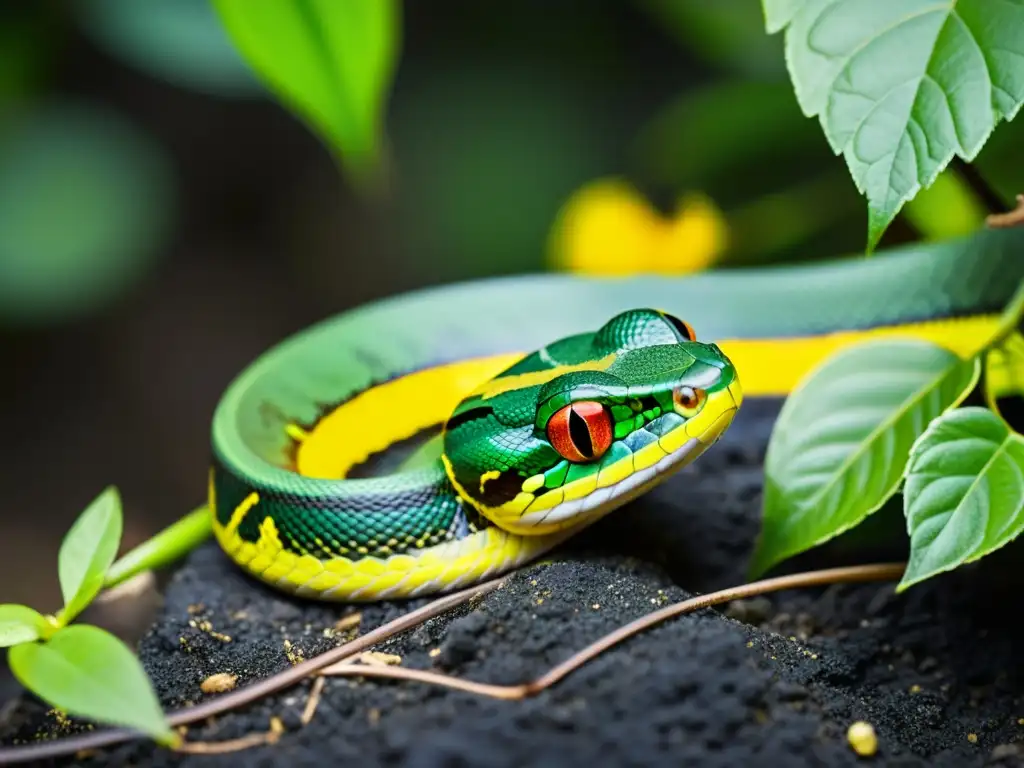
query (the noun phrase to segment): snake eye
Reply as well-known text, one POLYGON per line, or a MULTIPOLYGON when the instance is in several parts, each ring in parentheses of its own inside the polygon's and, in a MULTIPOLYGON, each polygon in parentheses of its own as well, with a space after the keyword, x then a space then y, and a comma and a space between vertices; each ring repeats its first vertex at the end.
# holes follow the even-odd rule
POLYGON ((693 328, 689 323, 671 315, 665 314, 664 316, 680 334, 689 341, 694 342, 698 339, 693 328))
POLYGON ((591 401, 581 401, 563 407, 552 415, 547 424, 547 436, 553 448, 562 456, 572 462, 581 463, 599 459, 610 447, 613 437, 613 430, 610 415, 602 404, 591 401))
POLYGON ((686 386, 682 386, 673 390, 673 401, 677 412, 688 419, 700 411, 706 400, 706 390, 686 386))

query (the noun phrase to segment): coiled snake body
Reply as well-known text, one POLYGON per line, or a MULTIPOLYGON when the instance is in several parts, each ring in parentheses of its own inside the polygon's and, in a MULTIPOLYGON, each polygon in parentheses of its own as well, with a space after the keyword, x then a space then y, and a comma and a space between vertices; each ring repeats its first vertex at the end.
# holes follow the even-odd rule
POLYGON ((841 346, 884 334, 931 339, 963 355, 974 353, 995 325, 998 312, 1024 275, 1024 257, 1004 231, 935 251, 913 246, 891 254, 801 266, 715 271, 684 277, 588 278, 558 274, 494 279, 417 292, 347 312, 304 331, 264 353, 227 388, 213 419, 209 498, 215 536, 230 557, 251 574, 280 589, 317 599, 373 600, 429 594, 469 585, 532 560, 699 456, 727 429, 745 396, 785 396, 812 367, 841 346), (379 477, 351 477, 353 470, 394 444, 440 428, 440 434, 426 442, 399 471, 379 477))

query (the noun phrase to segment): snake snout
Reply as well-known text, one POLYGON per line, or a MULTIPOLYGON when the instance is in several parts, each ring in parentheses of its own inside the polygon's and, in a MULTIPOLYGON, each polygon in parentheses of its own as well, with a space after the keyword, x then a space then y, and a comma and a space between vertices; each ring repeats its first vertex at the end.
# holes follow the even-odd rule
POLYGON ((743 391, 738 377, 734 375, 732 380, 728 386, 727 390, 732 399, 734 404, 737 409, 742 405, 743 399, 743 391))

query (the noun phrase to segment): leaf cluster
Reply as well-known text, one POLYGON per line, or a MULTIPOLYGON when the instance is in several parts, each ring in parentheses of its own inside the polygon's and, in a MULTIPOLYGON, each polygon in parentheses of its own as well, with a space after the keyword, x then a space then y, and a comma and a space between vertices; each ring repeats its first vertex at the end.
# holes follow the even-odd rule
POLYGON ((25 605, 0 604, 0 647, 8 648, 8 660, 12 673, 26 689, 57 709, 68 714, 139 730, 164 745, 175 745, 179 738, 168 724, 152 685, 136 655, 118 638, 100 627, 72 623, 92 602, 103 588, 114 586, 139 573, 175 560, 196 545, 209 532, 209 515, 205 507, 195 511, 115 562, 123 531, 123 516, 120 496, 115 486, 106 488, 77 519, 62 541, 58 558, 58 573, 64 606, 54 614, 44 614, 25 605))
POLYGON ((854 182, 868 202, 868 251, 873 249, 900 209, 920 191, 930 186, 954 157, 972 162, 1000 121, 1013 119, 1024 102, 1024 2, 1011 0, 762 0, 768 34, 785 31, 785 59, 800 107, 807 117, 817 116, 833 152, 844 156, 854 182))
POLYGON ((1013 541, 1024 529, 1024 438, 1001 417, 996 404, 1001 397, 1024 392, 1020 385, 1024 368, 1024 340, 1016 329, 1024 303, 1024 285, 1007 308, 995 332, 972 354, 962 357, 936 343, 920 339, 871 340, 842 349, 811 372, 785 402, 771 437, 766 457, 762 528, 750 570, 757 576, 787 558, 821 544, 860 524, 901 490, 910 549, 909 561, 898 590, 978 559, 1013 541), (959 406, 976 387, 984 368, 984 395, 990 406, 959 406))
MULTIPOLYGON (((1024 393, 1024 340, 1016 331, 1024 305, 1024 285, 1020 286, 992 336, 963 358, 939 344, 921 340, 878 340, 846 348, 812 371, 784 404, 766 455, 763 525, 750 570, 758 575, 785 559, 823 543, 860 524, 901 489, 911 555, 898 590, 980 558, 1014 540, 1024 528, 1024 439, 999 415, 998 399, 1024 393), (958 407, 976 387, 983 369, 986 406, 958 407)), ((868 201, 868 251, 872 250, 902 207, 935 181, 954 157, 973 161, 1000 121, 1013 119, 1024 102, 1024 1, 991 3, 984 0, 762 0, 767 33, 785 32, 785 60, 801 110, 806 117, 817 116, 833 153, 843 155, 856 186, 868 201)), ((975 237, 978 248, 992 246, 975 237)))

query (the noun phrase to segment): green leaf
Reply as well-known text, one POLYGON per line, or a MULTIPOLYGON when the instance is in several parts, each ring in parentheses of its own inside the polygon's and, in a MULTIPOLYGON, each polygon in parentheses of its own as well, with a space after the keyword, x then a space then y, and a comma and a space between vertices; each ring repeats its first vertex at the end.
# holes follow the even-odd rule
POLYGON ((868 250, 872 249, 905 202, 933 181, 955 155, 969 161, 978 153, 999 119, 1012 119, 1024 101, 1024 2, 1013 0, 764 0, 767 30, 786 28, 786 61, 804 114, 819 117, 833 151, 844 154, 856 185, 868 201, 868 250))
POLYGON ((139 661, 127 646, 115 636, 94 626, 78 625, 58 630, 47 643, 27 643, 15 646, 8 652, 11 671, 22 685, 52 706, 72 715, 142 731, 163 744, 172 744, 178 739, 167 722, 152 686, 139 661))
POLYGON ((976 359, 964 360, 946 349, 925 341, 897 339, 862 343, 842 349, 809 374, 786 400, 770 438, 765 463, 764 519, 751 570, 757 576, 786 558, 821 544, 858 524, 897 491, 912 444, 932 419, 961 401, 976 384, 981 363, 976 359))
POLYGON ((790 23, 800 8, 806 0, 763 0, 763 7, 765 18, 766 29, 769 34, 774 34, 783 29, 790 23))
POLYGON ((1024 530, 1024 438, 988 409, 980 407, 968 407, 949 412, 932 422, 912 448, 906 475, 904 506, 908 532, 911 538, 911 555, 898 592, 937 574, 979 559, 1013 540, 1024 530))
POLYGON ((22 643, 30 642, 45 636, 49 627, 45 618, 38 612, 26 606, 17 604, 2 604, 0 608, 0 647, 7 647, 22 643))
POLYGON ((1024 396, 1024 339, 1019 332, 1013 332, 1005 341, 988 351, 985 356, 984 392, 986 401, 992 410, 999 414, 998 401, 1002 398, 1013 396, 1024 396))
POLYGON ((121 539, 123 522, 120 496, 116 488, 112 486, 104 490, 79 517, 64 538, 59 552, 58 569, 64 604, 61 620, 65 624, 69 622, 88 605, 101 589, 107 570, 115 558, 121 539))
POLYGON ((361 180, 378 165, 385 98, 393 76, 398 45, 400 6, 396 0, 295 0, 286 3, 273 0, 214 0, 214 5, 234 44, 266 85, 287 106, 306 121, 361 180))

